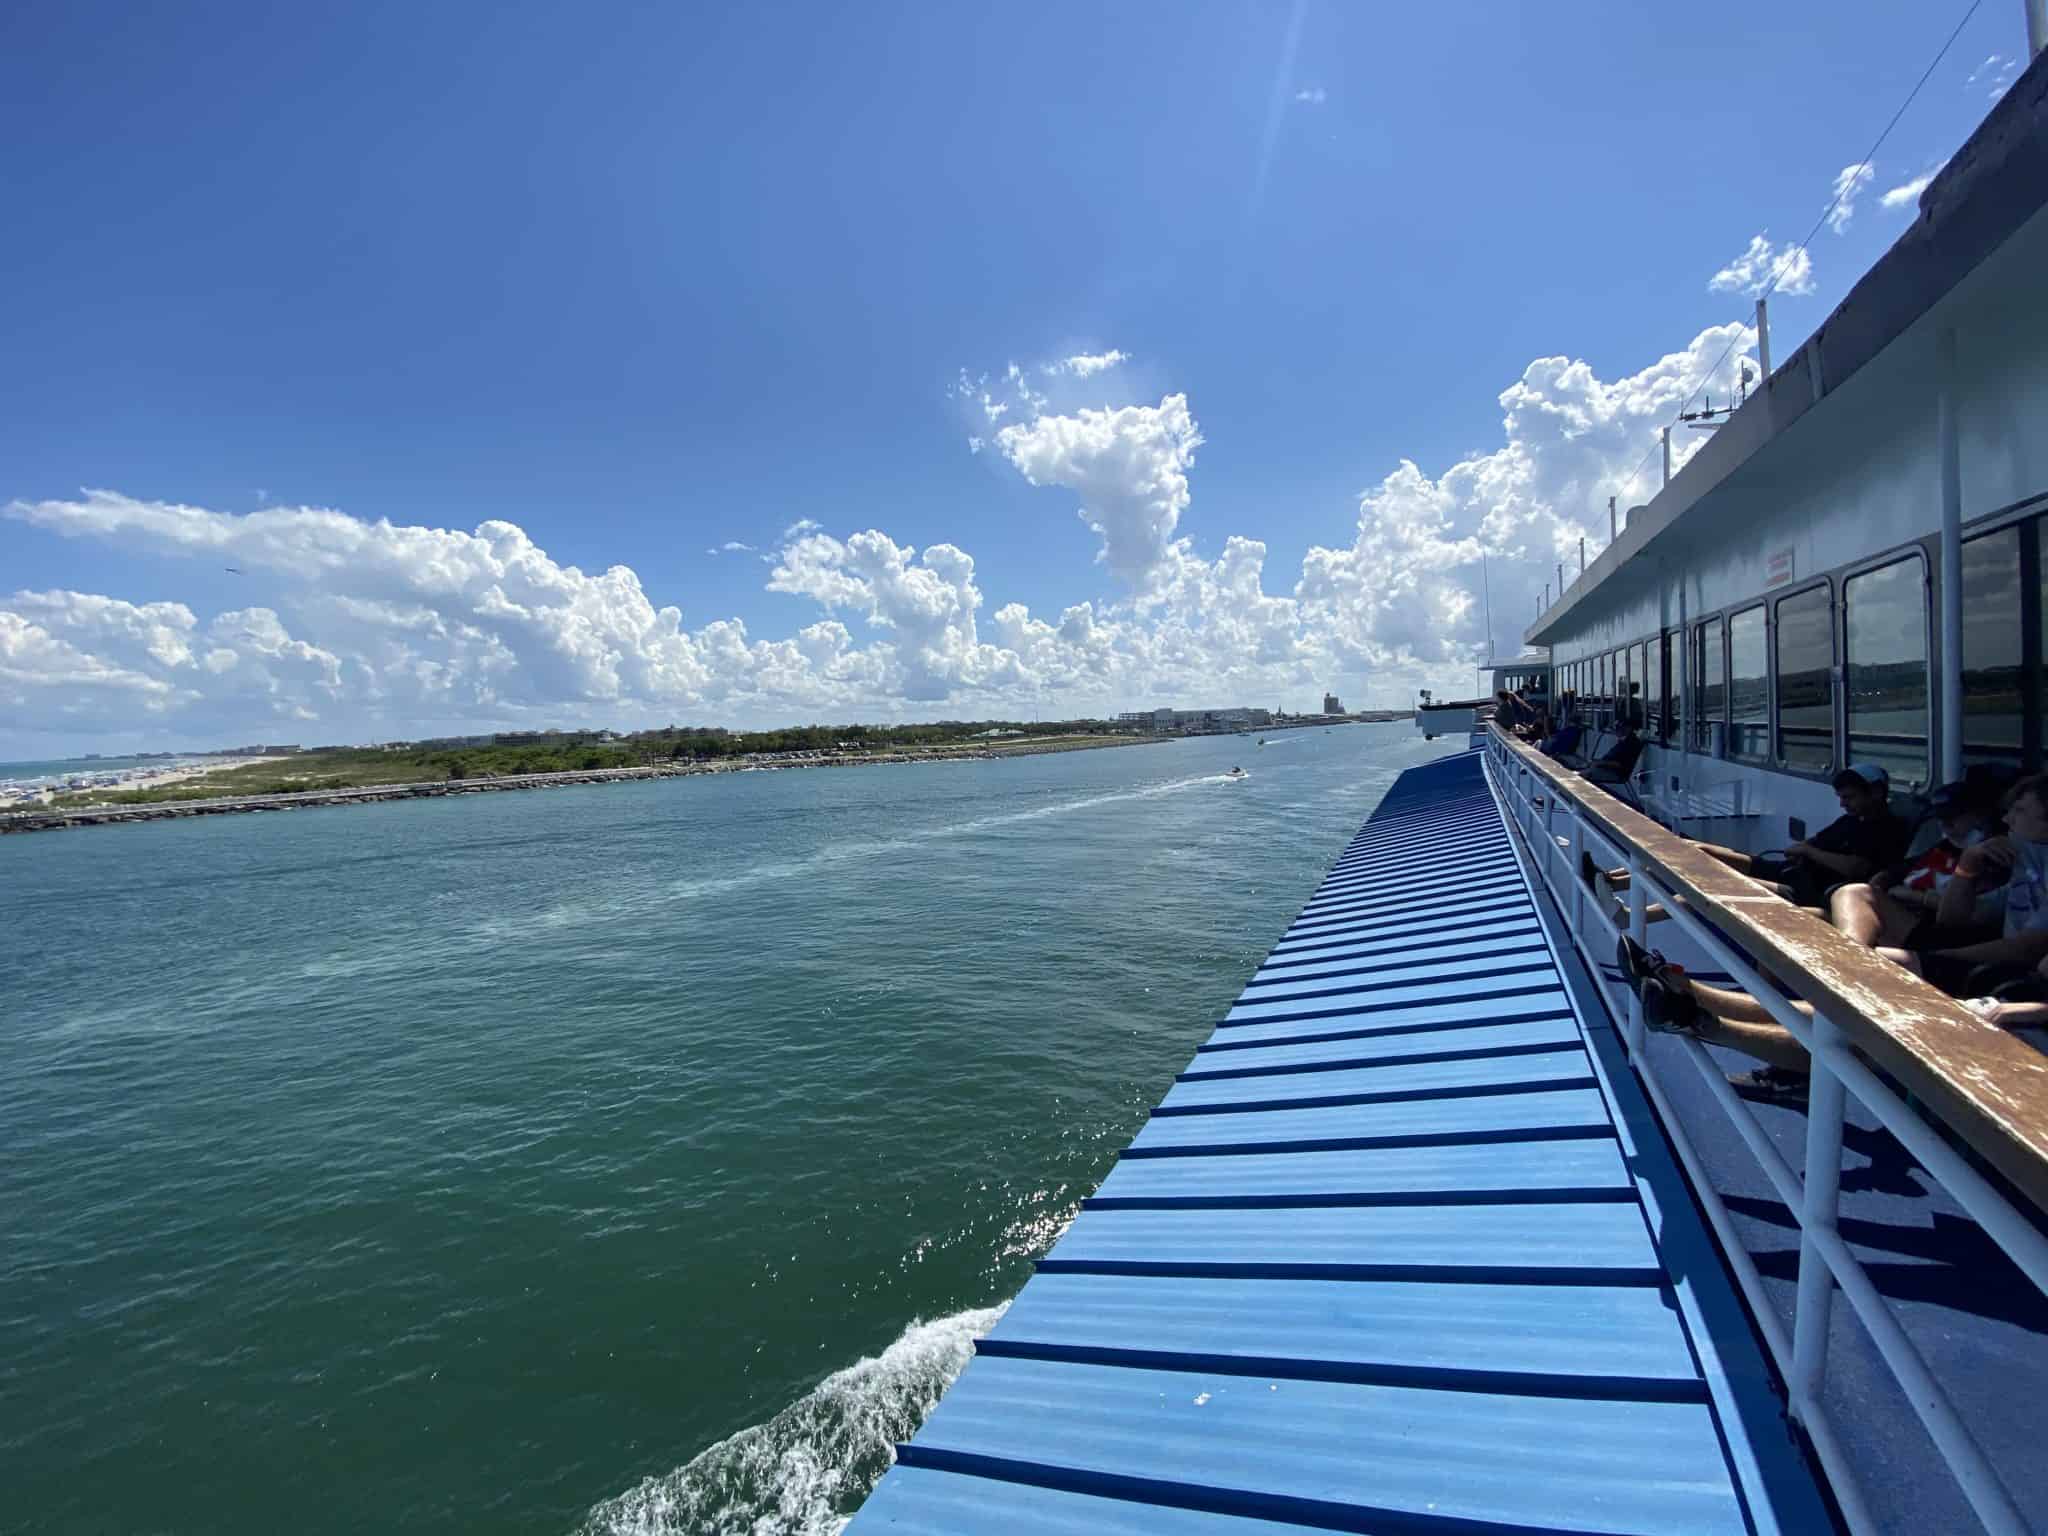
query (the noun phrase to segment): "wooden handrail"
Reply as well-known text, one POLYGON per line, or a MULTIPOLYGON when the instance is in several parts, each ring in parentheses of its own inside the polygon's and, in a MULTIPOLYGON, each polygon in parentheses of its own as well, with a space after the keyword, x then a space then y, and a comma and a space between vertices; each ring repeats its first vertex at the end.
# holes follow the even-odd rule
POLYGON ((1820 916, 1760 890, 1759 886, 1587 780, 1493 726, 1491 736, 1554 791, 1571 797, 1582 815, 1620 848, 1631 850, 1671 891, 1752 957, 1763 971, 1787 984, 1841 1028, 1863 1055, 1926 1105, 1968 1145, 2041 1209, 2048 1210, 2048 1056, 1968 1010, 1912 973, 1855 943, 1820 916))

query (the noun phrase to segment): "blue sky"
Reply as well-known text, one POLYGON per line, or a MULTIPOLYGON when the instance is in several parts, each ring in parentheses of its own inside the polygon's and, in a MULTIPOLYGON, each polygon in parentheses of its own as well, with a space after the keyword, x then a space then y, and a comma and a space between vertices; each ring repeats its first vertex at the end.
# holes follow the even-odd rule
MULTIPOLYGON (((276 736, 354 740, 481 724, 977 715, 1207 701, 1310 704, 1326 684, 1388 704, 1484 645, 1467 593, 1486 548, 1507 644, 1556 547, 1604 524, 1604 497, 1669 415, 1608 398, 1597 462, 1562 464, 1537 441, 1507 466, 1501 393, 1548 356, 1584 362, 1540 391, 1551 405, 1634 376, 1653 395, 1724 349, 1749 300, 1708 285, 1762 231, 1775 247, 1801 239, 1962 14, 1962 5, 1822 4, 1693 15, 1656 7, 1238 5, 961 7, 99 6, 16 9, 0 25, 0 168, 11 209, 0 445, 0 754, 276 736), (536 555, 468 537, 488 521, 515 525, 536 555), (642 594, 576 584, 626 565, 642 594), (1082 377, 1063 358, 1126 356, 1082 377)), ((1884 148, 1845 228, 1814 239, 1809 293, 1773 299, 1776 352, 1784 357, 1913 216, 1879 197, 1937 166, 1980 119, 2022 45, 2018 4, 1983 6, 1884 148)))

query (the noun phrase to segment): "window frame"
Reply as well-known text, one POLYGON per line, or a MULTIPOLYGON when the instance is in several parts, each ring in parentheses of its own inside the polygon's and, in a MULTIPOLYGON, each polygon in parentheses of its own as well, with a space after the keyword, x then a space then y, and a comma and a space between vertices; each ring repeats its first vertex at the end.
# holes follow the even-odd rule
POLYGON ((1840 684, 1846 638, 1843 603, 1832 579, 1823 576, 1775 596, 1768 602, 1767 647, 1770 700, 1770 752, 1765 764, 1775 771, 1800 777, 1831 781, 1841 762, 1846 742, 1840 684), (1828 667, 1829 723, 1829 757, 1826 769, 1818 770, 1787 764, 1784 755, 1780 713, 1779 638, 1778 610, 1785 603, 1825 590, 1828 595, 1828 633, 1830 656, 1828 667))
POLYGON ((1693 669, 1690 692, 1693 702, 1691 717, 1695 740, 1688 750, 1718 761, 1721 755, 1715 752, 1714 726, 1719 723, 1724 729, 1724 746, 1728 705, 1726 632, 1725 613, 1717 612, 1693 622, 1691 643, 1688 647, 1688 660, 1693 669), (1709 719, 1701 705, 1708 683, 1705 664, 1710 626, 1718 665, 1718 676, 1714 683, 1721 695, 1718 719, 1709 719))
POLYGON ((1836 621, 1839 628, 1839 648, 1842 682, 1837 717, 1836 755, 1845 765, 1855 760, 1851 716, 1853 695, 1849 683, 1849 589, 1851 582, 1895 564, 1912 561, 1918 564, 1921 583, 1923 628, 1923 653, 1926 668, 1925 701, 1923 708, 1925 750, 1919 783, 1899 786, 1910 793, 1926 789, 1938 782, 1933 759, 1940 746, 1936 717, 1939 687, 1935 629, 1937 596, 1933 584, 1934 563, 1925 542, 1916 541, 1843 568, 1837 575, 1839 586, 1836 621))

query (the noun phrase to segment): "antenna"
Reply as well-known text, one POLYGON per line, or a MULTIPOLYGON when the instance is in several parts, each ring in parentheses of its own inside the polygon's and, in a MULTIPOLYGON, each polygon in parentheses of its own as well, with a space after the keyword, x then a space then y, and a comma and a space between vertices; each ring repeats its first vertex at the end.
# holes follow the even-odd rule
POLYGON ((1491 661, 1493 635, 1491 625, 1490 602, 1490 586, 1487 574, 1486 556, 1482 550, 1482 585, 1486 631, 1486 656, 1489 665, 1491 661))

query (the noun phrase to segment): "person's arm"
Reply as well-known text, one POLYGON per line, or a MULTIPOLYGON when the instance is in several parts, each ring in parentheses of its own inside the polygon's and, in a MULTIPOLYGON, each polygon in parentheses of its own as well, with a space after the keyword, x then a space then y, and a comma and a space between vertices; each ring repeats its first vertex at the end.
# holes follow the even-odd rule
POLYGON ((1957 961, 1975 964, 2001 964, 2017 966, 2033 966, 2048 956, 2048 928, 2025 929, 2013 936, 1937 951, 1929 951, 1957 961))
POLYGON ((1787 856, 1797 858, 1844 880, 1855 881, 1868 879, 1878 868, 1876 861, 1854 853, 1837 853, 1818 848, 1809 842, 1802 841, 1790 844, 1786 850, 1787 856))
POLYGON ((1980 881, 1988 877, 1967 875, 1959 873, 1953 875, 1942 888, 1935 909, 1935 923, 1943 927, 1968 927, 1974 920, 1974 906, 1978 897, 1980 881))

